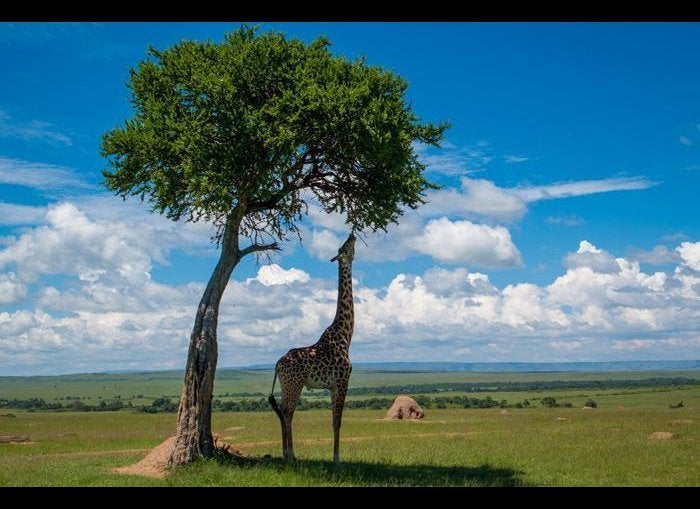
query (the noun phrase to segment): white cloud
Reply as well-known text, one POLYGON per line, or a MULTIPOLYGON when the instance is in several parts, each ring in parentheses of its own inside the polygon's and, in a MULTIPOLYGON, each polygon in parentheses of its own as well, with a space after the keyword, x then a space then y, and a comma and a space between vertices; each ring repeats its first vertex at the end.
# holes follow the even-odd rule
POLYGON ((71 146, 72 142, 71 138, 55 129, 50 123, 37 120, 32 120, 28 122, 23 122, 11 121, 11 117, 5 112, 0 109, 0 137, 8 137, 27 141, 36 139, 53 145, 58 144, 67 146, 71 146))
POLYGON ((304 283, 309 281, 310 275, 304 271, 294 268, 286 270, 276 264, 272 264, 268 265, 265 265, 259 268, 256 279, 264 285, 266 286, 277 285, 284 285, 296 282, 304 283))
POLYGON ((571 253, 566 256, 565 263, 567 268, 588 267, 598 272, 605 273, 616 272, 619 268, 618 264, 615 258, 607 252, 597 248, 588 241, 584 240, 579 243, 579 248, 575 253, 571 253))
POLYGON ((684 145, 687 146, 692 146, 693 144, 692 140, 689 137, 685 136, 680 136, 679 138, 679 142, 684 145))
POLYGON ((520 253, 512 242, 509 231, 502 226, 492 227, 485 225, 475 224, 467 220, 461 221, 452 221, 443 217, 428 222, 422 235, 416 239, 415 250, 429 255, 436 259, 444 262, 472 264, 483 267, 510 267, 522 265, 520 253))
POLYGON ((503 160, 507 163, 511 164, 515 164, 524 162, 528 161, 528 157, 513 155, 506 155, 503 160))
MULTIPOLYGON (((428 255, 436 260, 485 267, 514 267, 522 265, 520 254, 513 242, 507 228, 497 222, 512 222, 521 219, 527 211, 527 204, 534 201, 613 191, 643 189, 656 184, 642 177, 584 181, 542 186, 503 188, 488 180, 461 177, 460 188, 449 187, 426 192, 426 204, 414 210, 406 210, 398 225, 390 225, 387 233, 380 232, 363 236, 368 246, 357 245, 357 251, 364 261, 401 261, 418 253, 428 255)), ((325 214, 313 199, 309 199, 309 226, 302 226, 303 244, 309 253, 321 259, 328 259, 334 255, 348 231, 344 217, 339 214, 325 214)), ((573 226, 584 221, 577 216, 549 217, 549 223, 573 226)))
POLYGON ((633 340, 619 341, 615 341, 612 346, 613 351, 614 350, 635 351, 643 349, 649 349, 656 342, 652 340, 642 339, 631 339, 633 340))
POLYGON ((0 201, 0 225, 5 226, 23 225, 38 224, 44 218, 46 211, 46 207, 21 205, 3 202, 0 201))
POLYGON ((574 341, 550 341, 549 344, 551 347, 558 351, 564 352, 566 353, 575 352, 579 350, 585 346, 585 342, 581 341, 574 341))
POLYGON ((700 242, 683 242, 675 249, 680 255, 685 265, 696 271, 700 271, 700 242))
POLYGON ((19 302, 25 298, 27 294, 27 286, 18 281, 13 271, 8 273, 0 273, 0 304, 14 304, 19 302))
POLYGON ((4 157, 0 157, 0 184, 10 184, 24 186, 44 190, 53 190, 57 188, 88 188, 92 187, 81 178, 72 170, 68 168, 50 164, 34 162, 4 157))
POLYGON ((70 203, 62 203, 48 208, 45 219, 47 223, 21 235, 14 243, 0 252, 0 267, 15 266, 18 276, 24 281, 32 281, 42 274, 65 274, 78 275, 96 269, 104 269, 103 279, 113 278, 116 274, 139 282, 146 281, 151 267, 151 259, 164 260, 168 243, 173 244, 175 239, 168 239, 167 232, 157 232, 145 225, 139 229, 123 222, 109 223, 89 220, 85 213, 70 203), (160 233, 158 240, 151 236, 160 233))
POLYGON ((497 291, 490 281, 488 275, 477 272, 470 273, 466 268, 461 267, 451 270, 440 267, 434 267, 427 270, 423 275, 422 279, 427 289, 433 293, 440 295, 451 296, 493 295, 497 291))
POLYGON ((512 189, 512 192, 523 199, 527 203, 536 201, 571 197, 608 192, 647 189, 657 184, 645 178, 641 177, 633 177, 631 178, 613 178, 596 180, 578 181, 546 185, 521 187, 512 189))
POLYGON ((312 230, 307 230, 305 236, 307 248, 312 254, 321 259, 329 259, 336 255, 343 242, 338 235, 327 229, 314 229, 312 230))
POLYGON ((656 245, 651 251, 647 251, 638 249, 632 249, 630 252, 630 257, 641 262, 655 265, 659 265, 671 263, 676 263, 680 260, 680 256, 677 251, 672 251, 663 245, 656 245))
POLYGON ((424 217, 434 217, 440 215, 457 215, 469 217, 493 218, 506 221, 518 220, 524 215, 527 209, 525 202, 510 190, 496 186, 493 182, 483 179, 472 179, 464 176, 461 180, 461 190, 454 188, 448 188, 428 192, 426 196, 428 203, 418 209, 418 214, 424 217))
POLYGON ((577 226, 585 223, 584 219, 576 215, 566 215, 562 216, 549 216, 545 219, 548 224, 565 226, 570 227, 577 226))
MULTIPOLYGON (((370 288, 355 282, 356 330, 351 354, 355 360, 441 360, 457 357, 481 361, 514 360, 607 360, 638 355, 657 358, 696 358, 700 348, 700 274, 698 270, 700 243, 685 242, 678 247, 680 262, 673 272, 643 273, 636 262, 623 258, 613 258, 618 268, 613 271, 594 256, 613 256, 584 240, 575 254, 581 257, 549 285, 511 284, 499 290, 486 274, 468 271, 465 267, 428 269, 421 275, 396 274, 385 288, 370 288)), ((84 256, 82 261, 67 265, 64 289, 46 285, 34 293, 35 308, 0 313, 0 365, 4 373, 97 371, 108 369, 183 367, 194 310, 203 289, 202 282, 173 286, 154 282, 148 273, 144 279, 133 278, 131 272, 116 270, 125 260, 111 256, 99 234, 84 238, 99 245, 101 256, 84 256)), ((260 268, 256 277, 241 281, 232 278, 224 296, 219 316, 220 366, 274 361, 290 347, 313 344, 333 318, 337 294, 336 281, 315 279, 297 268, 274 265, 260 268)), ((123 230, 118 222, 104 224, 65 206, 54 212, 74 228, 111 230, 126 250, 139 252, 148 266, 155 261, 155 250, 145 248, 123 230)), ((43 225, 24 234, 40 242, 43 225)), ((4 273, 4 282, 23 284, 17 276, 4 273)), ((62 236, 67 246, 75 246, 75 233, 62 236)), ((69 250, 55 243, 51 248, 60 257, 69 250)), ((38 251, 29 249, 22 252, 31 258, 38 251)))
POLYGON ((414 148, 420 159, 426 166, 428 172, 438 173, 445 175, 464 175, 475 171, 482 170, 493 158, 489 153, 490 143, 483 141, 478 141, 474 144, 459 148, 448 142, 443 143, 439 149, 422 144, 415 144, 414 148))

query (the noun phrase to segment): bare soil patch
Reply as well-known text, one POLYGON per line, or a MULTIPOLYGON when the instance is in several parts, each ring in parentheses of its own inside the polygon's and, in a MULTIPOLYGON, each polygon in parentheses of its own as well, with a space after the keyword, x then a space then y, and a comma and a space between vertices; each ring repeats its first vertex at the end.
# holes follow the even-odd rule
POLYGON ((25 435, 0 435, 0 443, 25 443, 31 441, 30 437, 25 435))
POLYGON ((693 420, 689 419, 674 419, 676 420, 671 420, 670 423, 672 425, 681 425, 692 424, 693 422, 693 420))
POLYGON ((661 432, 654 432, 649 435, 649 438, 655 440, 668 440, 674 438, 675 436, 673 433, 660 431, 661 432))

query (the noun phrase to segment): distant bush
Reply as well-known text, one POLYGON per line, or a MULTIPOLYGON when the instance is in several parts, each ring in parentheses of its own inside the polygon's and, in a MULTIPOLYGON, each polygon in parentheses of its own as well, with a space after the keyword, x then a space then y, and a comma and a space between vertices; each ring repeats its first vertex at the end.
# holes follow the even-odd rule
POLYGON ((587 399, 584 405, 585 407, 596 408, 598 406, 596 401, 592 399, 588 398, 590 399, 587 399))
POLYGON ((161 398, 157 398, 148 406, 140 406, 136 407, 136 411, 147 413, 173 413, 177 411, 178 405, 168 398, 162 397, 161 398))
MULTIPOLYGON (((348 395, 380 394, 384 395, 411 394, 428 394, 444 392, 460 392, 475 393, 498 392, 534 391, 569 389, 615 389, 622 388, 700 386, 700 378, 674 377, 653 377, 644 379, 571 380, 517 381, 463 382, 446 382, 422 384, 392 385, 386 385, 370 387, 353 387, 348 389, 348 395)), ((231 396, 243 396, 239 392, 231 396)), ((534 396, 529 400, 536 400, 534 396)))
POLYGON ((541 404, 546 407, 549 408, 553 408, 558 406, 555 398, 551 397, 548 396, 541 399, 541 404))
POLYGON ((68 404, 71 411, 87 411, 87 409, 88 405, 77 399, 74 400, 68 404))
POLYGON ((683 406, 683 401, 680 401, 680 402, 674 405, 675 404, 669 404, 669 408, 672 409, 682 408, 684 405, 683 406))

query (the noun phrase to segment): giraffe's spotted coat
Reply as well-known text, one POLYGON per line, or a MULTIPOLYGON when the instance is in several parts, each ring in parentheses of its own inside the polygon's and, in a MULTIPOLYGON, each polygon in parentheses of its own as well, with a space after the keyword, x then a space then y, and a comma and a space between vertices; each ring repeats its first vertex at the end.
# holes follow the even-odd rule
MULTIPOLYGON (((354 310, 352 286, 352 266, 355 237, 351 234, 333 259, 339 262, 338 300, 335 319, 314 345, 292 349, 279 359, 275 368, 275 377, 280 379, 282 396, 278 413, 282 428, 283 454, 288 459, 294 459, 291 422, 303 388, 322 388, 330 390, 332 401, 334 437, 334 462, 339 463, 339 435, 344 403, 352 367, 349 357, 349 349, 354 327, 354 310)), ((274 399, 271 395, 271 402, 275 408, 274 399)))

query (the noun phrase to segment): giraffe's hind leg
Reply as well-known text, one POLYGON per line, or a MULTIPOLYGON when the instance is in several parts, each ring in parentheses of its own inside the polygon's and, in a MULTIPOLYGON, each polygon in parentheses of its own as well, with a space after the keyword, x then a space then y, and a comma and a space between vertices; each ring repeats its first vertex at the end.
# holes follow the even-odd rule
POLYGON ((283 455, 286 460, 291 461, 295 460, 293 448, 292 427, 292 422, 295 410, 299 400, 304 385, 289 385, 283 385, 283 393, 280 408, 283 418, 282 428, 283 440, 283 455))
POLYGON ((335 465, 338 466, 340 461, 339 452, 340 430, 343 411, 344 407, 344 403, 346 396, 348 381, 346 380, 339 383, 331 393, 333 418, 334 446, 333 460, 335 465))

